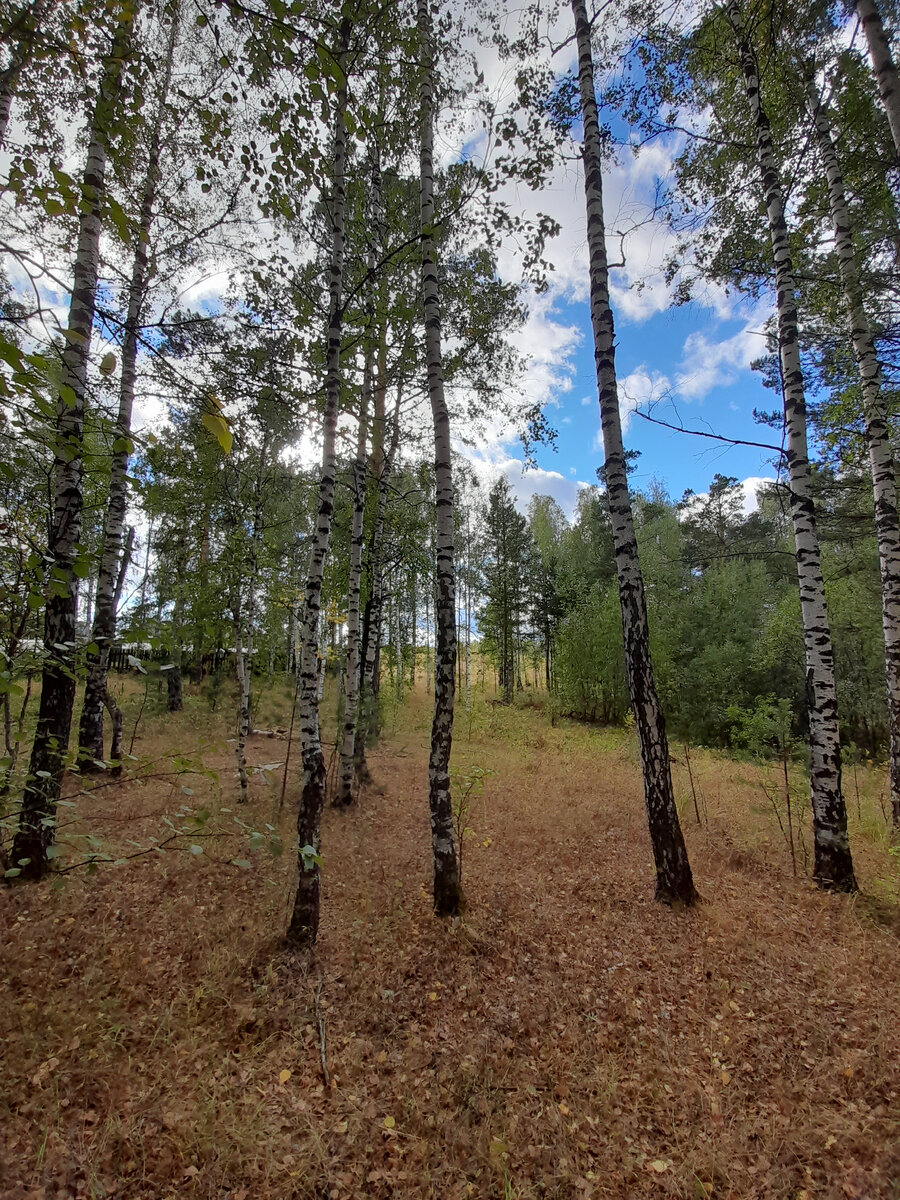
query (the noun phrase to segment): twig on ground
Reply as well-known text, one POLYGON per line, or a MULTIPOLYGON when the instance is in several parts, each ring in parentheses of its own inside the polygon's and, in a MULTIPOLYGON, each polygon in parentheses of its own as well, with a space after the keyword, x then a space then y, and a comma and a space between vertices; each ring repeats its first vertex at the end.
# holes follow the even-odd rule
POLYGON ((321 996, 323 985, 323 978, 319 973, 315 996, 315 1011, 318 1025, 320 1058, 324 1083, 326 1087, 330 1086, 330 1074, 327 1063, 327 1052, 325 1026, 321 1005, 321 996))

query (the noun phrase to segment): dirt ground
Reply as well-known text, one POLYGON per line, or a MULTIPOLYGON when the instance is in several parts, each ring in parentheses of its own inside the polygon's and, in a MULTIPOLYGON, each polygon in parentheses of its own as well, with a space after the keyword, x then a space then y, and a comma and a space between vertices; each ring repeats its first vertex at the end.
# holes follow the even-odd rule
POLYGON ((273 854, 290 836, 294 772, 279 812, 283 740, 254 736, 250 761, 273 768, 254 776, 252 804, 240 810, 222 713, 204 714, 198 697, 178 717, 151 716, 135 750, 148 781, 103 787, 66 810, 63 842, 136 858, 95 872, 69 871, 64 889, 22 885, 2 889, 0 1193, 5 1200, 69 1197, 347 1200, 351 1197, 503 1198, 900 1198, 900 939, 898 865, 881 828, 876 771, 864 767, 859 800, 847 783, 861 897, 829 897, 796 877, 757 766, 695 751, 691 762, 703 825, 697 824, 683 759, 675 775, 695 878, 705 903, 690 912, 655 905, 636 753, 629 733, 547 725, 540 712, 482 702, 456 726, 455 764, 493 770, 471 802, 464 844, 465 918, 446 925, 431 917, 426 772, 428 702, 422 690, 403 709, 389 711, 387 736, 370 761, 378 783, 350 812, 327 811, 324 830, 323 924, 315 963, 293 961, 280 947, 291 899, 292 853, 273 854), (156 852, 141 853, 184 825, 183 805, 210 811, 205 823, 156 852), (169 776, 175 751, 219 774, 169 776))

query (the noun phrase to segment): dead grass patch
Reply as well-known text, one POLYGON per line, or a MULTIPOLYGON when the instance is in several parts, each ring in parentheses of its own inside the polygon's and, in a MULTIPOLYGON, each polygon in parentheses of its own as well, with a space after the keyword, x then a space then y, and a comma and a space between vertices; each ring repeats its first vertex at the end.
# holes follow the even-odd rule
MULTIPOLYGON (((251 871, 228 865, 247 842, 228 812, 212 818, 222 835, 200 856, 167 852, 71 881, 64 892, 23 886, 4 890, 0 1187, 3 1197, 220 1198, 230 1200, 373 1197, 494 1198, 884 1198, 900 1196, 900 1012, 896 861, 878 828, 877 779, 863 771, 859 813, 850 805, 854 848, 865 895, 856 899, 826 896, 790 874, 790 858, 773 819, 759 802, 758 767, 695 751, 692 762, 710 819, 699 828, 688 810, 683 818, 703 906, 678 914, 654 904, 638 767, 627 733, 545 724, 537 710, 477 705, 470 740, 461 716, 455 761, 495 770, 469 813, 465 919, 444 926, 430 917, 424 741, 429 701, 419 692, 397 715, 371 765, 382 791, 364 796, 355 811, 326 813, 323 929, 317 960, 309 969, 279 949, 291 891, 292 857, 253 853, 251 871), (326 1032, 329 1085, 321 1069, 320 1025, 326 1032)), ((148 717, 140 752, 151 758, 200 746, 220 777, 197 779, 193 802, 234 809, 237 793, 224 718, 195 707, 178 718, 148 717)), ((80 803, 77 818, 116 843, 146 838, 184 798, 179 786, 159 782, 110 788, 80 803)), ((278 788, 255 775, 249 817, 290 834, 289 810, 278 816, 278 788)), ((252 738, 251 763, 284 758, 269 739, 252 738)), ((682 767, 675 767, 680 799, 690 796, 682 767)))

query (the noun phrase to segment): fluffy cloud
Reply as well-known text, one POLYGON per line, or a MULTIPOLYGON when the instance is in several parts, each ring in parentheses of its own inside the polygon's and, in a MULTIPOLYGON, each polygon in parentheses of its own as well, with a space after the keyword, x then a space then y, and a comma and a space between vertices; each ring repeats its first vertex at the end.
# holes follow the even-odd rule
POLYGON ((470 462, 482 486, 487 489, 501 476, 506 478, 518 507, 525 512, 532 495, 548 495, 556 500, 569 518, 574 515, 579 491, 588 486, 585 482, 566 476, 558 472, 535 468, 526 469, 523 461, 499 450, 493 453, 485 452, 470 457, 470 462))
POLYGON ((763 325, 768 314, 768 306, 758 304, 754 309, 751 318, 740 331, 720 341, 713 340, 703 331, 693 332, 684 342, 682 359, 674 383, 676 393, 685 400, 701 400, 715 388, 730 385, 765 351, 766 345, 763 325))

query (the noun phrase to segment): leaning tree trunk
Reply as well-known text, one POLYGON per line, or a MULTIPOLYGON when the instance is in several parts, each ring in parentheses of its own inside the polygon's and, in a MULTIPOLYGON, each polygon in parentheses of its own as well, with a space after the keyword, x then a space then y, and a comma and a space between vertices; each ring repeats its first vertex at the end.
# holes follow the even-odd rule
POLYGON ((90 656, 79 730, 79 748, 82 771, 91 771, 104 757, 103 720, 109 653, 116 631, 116 610, 113 597, 122 557, 124 528, 128 502, 128 473, 131 449, 131 423, 137 373, 137 356, 141 316, 148 286, 150 232, 158 187, 162 131, 174 57, 178 20, 176 14, 172 20, 159 99, 149 146, 124 329, 118 412, 114 429, 109 488, 97 584, 95 612, 91 639, 96 651, 90 656))
POLYGON ((366 449, 368 430, 369 401, 372 388, 372 348, 367 346, 365 362, 355 461, 352 466, 353 507, 348 576, 348 591, 346 673, 341 751, 337 791, 334 802, 336 806, 348 806, 353 803, 356 766, 355 747, 357 731, 360 690, 360 675, 361 591, 366 491, 366 449))
POLYGON ((82 525, 83 497, 83 430, 86 381, 98 280, 102 218, 106 190, 107 146, 123 90, 123 68, 130 50, 135 9, 125 8, 106 62, 92 122, 82 189, 83 195, 65 349, 62 354, 60 390, 57 404, 53 478, 53 509, 50 522, 47 555, 49 563, 44 632, 45 655, 39 713, 22 803, 19 827, 13 844, 13 862, 26 861, 22 874, 37 879, 48 864, 47 851, 55 837, 55 819, 70 736, 75 692, 75 650, 78 578, 75 570, 82 525))
POLYGON ((433 34, 429 0, 418 0, 418 26, 421 56, 420 111, 420 196, 422 275, 427 379, 434 426, 436 509, 436 641, 434 671, 434 709, 429 766, 430 807, 433 857, 433 900, 435 913, 441 916, 457 915, 460 909, 461 891, 454 833, 449 769, 453 729, 456 638, 454 556, 454 508, 449 415, 444 396, 440 301, 435 244, 435 213, 433 183, 434 67, 433 34))
POLYGON ((856 10, 867 40, 874 74, 888 119, 896 152, 900 157, 900 81, 876 0, 856 0, 856 10))
POLYGON ((584 129, 583 151, 590 275, 590 301, 605 458, 606 485, 612 525, 622 619, 627 674, 641 751, 646 806, 657 877, 656 899, 692 905, 697 898, 674 798, 665 725, 653 677, 646 606, 628 487, 617 392, 614 323, 610 302, 602 187, 602 149, 594 82, 591 36, 584 0, 572 0, 578 50, 580 95, 584 129))
POLYGON ((737 41, 748 106, 756 134, 758 164, 774 260, 778 338, 784 402, 791 513, 794 535, 806 658, 810 740, 810 782, 815 844, 814 877, 821 887, 842 891, 856 890, 847 826, 847 815, 841 788, 841 765, 833 648, 828 617, 808 455, 806 402, 799 341, 796 290, 781 181, 769 120, 762 103, 755 54, 743 30, 740 6, 736 0, 727 0, 726 13, 737 41))
POLYGON ((827 179, 836 250, 864 406, 865 436, 869 454, 874 496, 875 519, 882 587, 882 609, 890 737, 890 760, 889 779, 893 827, 900 828, 900 526, 898 522, 896 475, 890 428, 884 401, 882 372, 865 306, 852 232, 852 221, 839 162, 828 117, 816 88, 810 86, 808 102, 827 179))
POLYGON ((287 937, 288 945, 301 951, 313 948, 319 925, 320 893, 319 849, 321 816, 325 801, 326 767, 319 731, 317 662, 319 618, 324 571, 332 527, 336 465, 336 434, 341 392, 341 349, 343 314, 342 296, 345 234, 346 152, 346 116, 348 96, 346 64, 350 25, 345 18, 340 29, 340 47, 335 61, 341 79, 335 100, 334 151, 329 313, 326 356, 326 401, 323 428, 323 453, 316 527, 311 552, 305 595, 303 640, 299 681, 302 749, 302 789, 297 819, 298 837, 298 881, 287 937))

